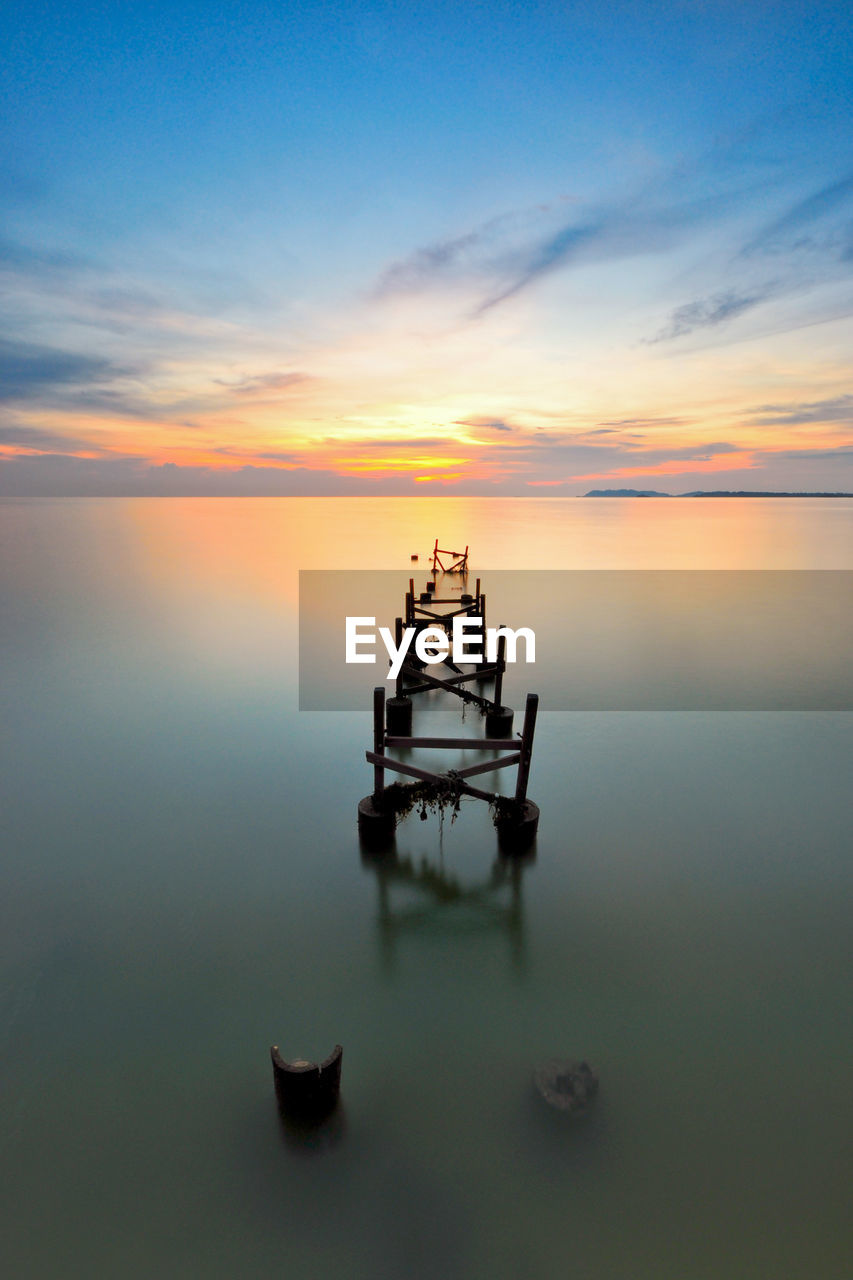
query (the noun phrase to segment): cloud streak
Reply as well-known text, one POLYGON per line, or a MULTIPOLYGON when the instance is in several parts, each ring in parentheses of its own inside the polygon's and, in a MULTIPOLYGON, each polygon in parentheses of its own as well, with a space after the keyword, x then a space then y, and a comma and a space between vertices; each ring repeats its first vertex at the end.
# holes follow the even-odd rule
POLYGON ((853 201, 853 171, 836 182, 824 185, 811 195, 794 203, 787 212, 769 224, 743 248, 742 255, 748 256, 760 251, 777 248, 790 241, 793 236, 853 201))
POLYGON ((103 380, 111 376, 115 371, 108 360, 55 348, 0 338, 0 400, 8 403, 37 399, 48 389, 80 385, 103 380))
POLYGON ((674 340, 700 330, 716 328, 754 308, 773 295, 773 287, 768 285, 748 293, 739 293, 733 289, 717 293, 680 306, 673 311, 669 321, 653 338, 645 340, 652 344, 674 340))
POLYGON ((752 420, 756 425, 767 426, 791 426, 828 423, 838 423, 853 426, 853 394, 842 395, 812 402, 783 404, 769 404, 760 406, 752 413, 752 420))

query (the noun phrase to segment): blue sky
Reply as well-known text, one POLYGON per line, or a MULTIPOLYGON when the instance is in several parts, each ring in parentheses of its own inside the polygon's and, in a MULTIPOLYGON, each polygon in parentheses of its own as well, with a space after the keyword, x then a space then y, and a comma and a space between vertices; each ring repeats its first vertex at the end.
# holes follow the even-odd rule
POLYGON ((730 4, 513 5, 505 4, 116 4, 22 4, 0 17, 4 54, 0 258, 4 297, 0 343, 0 492, 579 493, 590 487, 853 489, 853 137, 851 133, 851 8, 837 4, 730 4))

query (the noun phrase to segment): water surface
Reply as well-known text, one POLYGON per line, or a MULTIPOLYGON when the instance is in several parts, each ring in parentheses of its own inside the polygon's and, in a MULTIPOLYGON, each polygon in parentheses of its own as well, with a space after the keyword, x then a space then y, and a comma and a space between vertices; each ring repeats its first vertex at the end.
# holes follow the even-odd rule
MULTIPOLYGON (((470 543, 473 572, 501 569, 851 569, 853 503, 828 500, 143 500, 10 500, 0 504, 4 754, 2 946, 4 1253, 13 1276, 287 1275, 552 1277, 831 1280, 849 1275, 850 974, 849 713, 579 712, 541 715, 529 792, 543 812, 534 860, 520 867, 501 864, 485 806, 467 802, 454 825, 410 817, 397 833, 396 861, 379 867, 359 852, 354 806, 371 788, 369 714, 297 711, 297 576, 299 568, 409 568, 410 554, 470 543), (267 1050, 274 1040, 287 1056, 325 1057, 337 1040, 344 1045, 342 1133, 321 1152, 288 1143, 276 1120, 267 1050), (532 1067, 552 1055, 586 1056, 602 1077, 599 1104, 583 1124, 567 1128, 531 1092, 532 1067)), ((434 699, 419 709, 418 730, 475 731, 434 699)))

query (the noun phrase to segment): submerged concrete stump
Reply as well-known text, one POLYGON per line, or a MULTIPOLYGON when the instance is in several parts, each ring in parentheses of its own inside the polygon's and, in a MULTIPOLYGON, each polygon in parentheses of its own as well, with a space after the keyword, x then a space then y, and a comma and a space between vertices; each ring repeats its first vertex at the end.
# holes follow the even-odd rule
POLYGON ((531 845, 537 833, 540 813, 539 806, 526 799, 520 802, 512 814, 496 818, 495 823, 501 852, 511 854, 523 853, 531 845))
POLYGON ((490 738, 507 738, 512 732, 514 712, 512 708, 504 706, 494 706, 485 713, 485 737, 490 738))
POLYGON ((320 1121, 332 1111, 337 1104, 340 1092, 342 1049, 341 1045, 336 1045, 332 1053, 320 1064, 312 1063, 302 1059, 287 1061, 282 1057, 277 1046, 273 1045, 270 1050, 273 1069, 276 1095, 281 1111, 287 1115, 297 1119, 313 1122, 320 1121))
POLYGON ((562 1059, 551 1059, 538 1067, 534 1073, 534 1083, 538 1092, 550 1106, 574 1116, 583 1114, 587 1111, 598 1091, 598 1078, 587 1062, 562 1059))
POLYGON ((394 813, 377 808, 372 794, 360 800, 358 806, 358 826, 359 836, 363 847, 376 851, 386 848, 393 842, 396 828, 396 818, 394 813))
POLYGON ((392 697, 386 700, 386 720, 387 734, 395 736, 411 736, 413 719, 413 708, 412 699, 406 695, 399 697, 392 697))

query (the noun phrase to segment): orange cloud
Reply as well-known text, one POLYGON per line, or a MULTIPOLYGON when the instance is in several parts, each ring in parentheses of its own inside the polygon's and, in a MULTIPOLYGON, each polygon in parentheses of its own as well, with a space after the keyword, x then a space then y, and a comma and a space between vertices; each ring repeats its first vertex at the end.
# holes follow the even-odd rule
MULTIPOLYGON (((759 465, 754 459, 752 452, 732 452, 700 460, 677 460, 644 466, 618 468, 608 471, 571 476, 573 481, 587 481, 605 479, 630 478, 636 476, 660 476, 681 474, 754 469, 759 465)), ((546 485, 563 483, 566 481, 531 481, 532 484, 546 485)))

